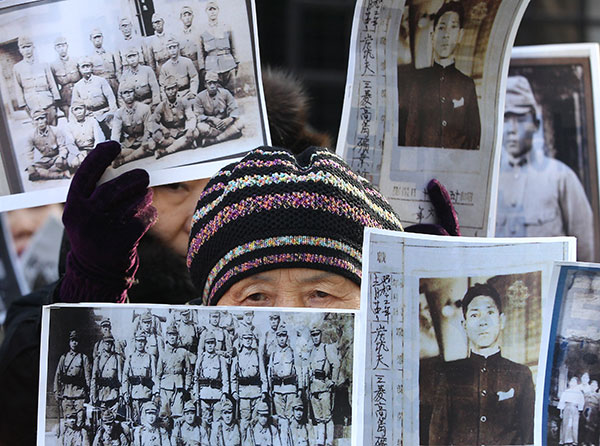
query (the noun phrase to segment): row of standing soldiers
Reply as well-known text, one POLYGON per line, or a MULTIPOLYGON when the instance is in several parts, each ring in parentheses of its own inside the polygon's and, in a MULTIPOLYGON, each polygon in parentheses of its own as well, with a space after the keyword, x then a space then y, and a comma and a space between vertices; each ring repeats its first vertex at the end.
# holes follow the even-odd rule
MULTIPOLYGON (((61 357, 55 376, 54 390, 60 406, 60 415, 65 426, 76 425, 83 436, 85 425, 96 435, 104 424, 116 425, 115 415, 123 421, 115 431, 123 430, 123 438, 136 444, 136 434, 141 439, 154 435, 172 445, 205 444, 212 438, 220 445, 238 444, 261 445, 332 445, 334 436, 332 419, 335 387, 341 384, 339 353, 336 344, 323 344, 321 326, 315 325, 310 328, 311 341, 290 346, 288 329, 277 314, 270 315, 270 327, 261 337, 252 323, 253 312, 246 312, 231 332, 220 326, 221 312, 210 312, 208 327, 201 327, 194 321, 190 309, 180 312, 180 319, 169 324, 164 341, 156 328, 156 316, 148 312, 139 316, 132 353, 125 354, 124 342, 115 341, 108 318, 102 321, 103 338, 94 345, 94 359, 91 368, 86 355, 77 351, 78 333, 71 332, 70 351, 61 357), (102 413, 103 425, 99 426, 98 415, 86 421, 83 410, 88 400, 97 414, 102 413), (78 418, 73 422, 67 423, 68 416, 78 418), (229 441, 222 440, 227 434, 231 437, 229 441)), ((162 444, 145 439, 141 444, 162 444)))

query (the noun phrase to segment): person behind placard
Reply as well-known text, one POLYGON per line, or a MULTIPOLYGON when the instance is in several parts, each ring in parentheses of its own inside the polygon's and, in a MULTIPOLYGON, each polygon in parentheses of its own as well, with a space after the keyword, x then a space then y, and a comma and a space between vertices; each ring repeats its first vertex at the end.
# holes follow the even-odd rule
POLYGON ((46 111, 42 109, 37 109, 32 112, 32 117, 34 128, 32 133, 27 139, 25 146, 25 151, 29 165, 25 169, 28 175, 29 181, 36 181, 60 179, 67 179, 71 177, 72 159, 71 152, 75 152, 71 138, 62 128, 49 125, 46 111), (36 158, 36 152, 42 156, 36 158))
POLYGON ((102 31, 97 28, 93 28, 90 33, 90 39, 93 49, 92 58, 93 66, 92 70, 93 74, 102 77, 107 80, 112 89, 114 94, 117 94, 118 85, 117 74, 117 68, 119 65, 116 60, 119 56, 105 50, 103 46, 104 38, 102 31))
POLYGON ((542 117, 541 110, 528 80, 522 76, 508 76, 507 83, 504 117, 502 162, 499 179, 496 230, 496 237, 525 237, 570 235, 577 237, 577 260, 582 261, 594 261, 595 255, 593 217, 592 210, 584 189, 576 174, 564 163, 545 154, 542 147, 535 147, 534 136, 539 129, 542 117))
POLYGON ((65 118, 69 118, 69 112, 71 105, 72 92, 74 84, 81 79, 81 75, 79 71, 77 61, 68 54, 68 44, 65 37, 61 36, 55 39, 54 48, 57 54, 57 59, 50 64, 50 68, 53 75, 59 88, 61 98, 58 104, 64 114, 65 118))
POLYGON ((201 33, 200 38, 198 61, 199 67, 207 73, 210 71, 218 73, 220 84, 234 94, 234 72, 236 75, 239 64, 236 55, 233 34, 229 26, 219 21, 219 4, 215 1, 207 1, 205 8, 208 19, 208 27, 201 33))
POLYGON ((154 154, 149 141, 150 135, 150 120, 152 115, 150 106, 135 100, 135 85, 133 79, 123 79, 119 86, 119 95, 123 104, 114 114, 112 122, 111 135, 111 140, 120 142, 122 146, 121 154, 113 161, 113 167, 116 168, 126 163, 143 158, 151 156, 154 154))
POLYGON ((31 116, 34 111, 40 109, 45 111, 47 115, 48 123, 54 127, 57 123, 57 115, 56 102, 60 101, 61 97, 56 82, 48 65, 37 61, 34 52, 35 48, 33 42, 29 36, 19 36, 17 43, 18 47, 23 59, 15 64, 13 68, 13 75, 18 108, 26 108, 27 113, 31 116))
POLYGON ((232 94, 226 89, 219 86, 219 77, 217 73, 210 71, 205 74, 205 85, 206 89, 200 92, 192 102, 193 108, 197 118, 197 130, 200 143, 202 147, 241 137, 244 126, 240 121, 240 115, 237 103, 232 94))
POLYGON ((464 10, 462 4, 456 1, 451 1, 443 4, 434 16, 432 38, 434 66, 417 70, 413 73, 414 79, 409 84, 400 87, 406 89, 408 103, 405 134, 405 141, 399 141, 399 145, 463 149, 473 150, 479 149, 481 129, 479 110, 475 85, 472 79, 455 67, 455 52, 463 36, 464 20, 464 10))
POLYGON ((502 311, 502 298, 491 285, 477 283, 469 288, 462 299, 463 323, 470 348, 468 358, 444 363, 440 370, 434 400, 432 417, 429 430, 429 445, 471 445, 478 444, 501 445, 533 445, 533 430, 535 393, 531 371, 527 366, 508 360, 501 355, 500 340, 506 317, 502 311))
POLYGON ((85 103, 81 101, 74 101, 71 105, 71 111, 68 122, 65 129, 70 135, 75 145, 78 150, 76 155, 70 159, 71 170, 74 171, 80 166, 82 161, 97 144, 105 141, 105 137, 97 120, 91 116, 87 115, 85 103))

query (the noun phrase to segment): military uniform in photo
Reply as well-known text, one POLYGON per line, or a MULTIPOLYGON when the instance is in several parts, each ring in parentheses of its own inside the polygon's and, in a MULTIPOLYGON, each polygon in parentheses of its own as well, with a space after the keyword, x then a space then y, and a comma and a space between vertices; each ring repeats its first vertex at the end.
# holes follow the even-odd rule
POLYGON ((179 334, 179 345, 186 350, 188 354, 192 368, 194 368, 197 360, 198 347, 201 331, 196 322, 191 319, 191 310, 182 310, 182 317, 183 319, 179 321, 177 325, 179 334), (187 319, 183 318, 185 312, 187 319))
MULTIPOLYGON (((240 137, 242 134, 243 125, 240 121, 240 115, 237 103, 232 94, 226 89, 221 87, 217 87, 216 92, 212 96, 207 89, 199 93, 193 101, 193 105, 197 118, 197 128, 199 137, 211 141, 211 143, 216 143, 240 137), (221 128, 215 123, 230 118, 232 122, 226 127, 221 128)), ((217 79, 216 74, 212 72, 207 72, 205 78, 207 83, 217 79)))
MULTIPOLYGON (((204 426, 200 423, 195 415, 196 413, 196 407, 193 401, 187 401, 184 406, 184 417, 175 420, 174 427, 171 436, 171 442, 172 446, 211 446, 208 433, 204 426), (187 414, 194 414, 194 419, 193 423, 190 423, 186 420, 187 414)), ((219 443, 212 443, 214 446, 219 445, 219 443)))
POLYGON ((286 444, 282 440, 280 432, 276 426, 272 424, 268 418, 269 416, 269 411, 268 406, 264 401, 258 404, 258 410, 259 416, 262 416, 264 421, 266 416, 266 421, 264 424, 260 421, 249 427, 246 436, 246 444, 250 446, 283 446, 286 444))
POLYGON ((292 401, 298 392, 302 381, 302 368, 299 360, 290 346, 287 329, 284 323, 278 326, 277 337, 285 337, 286 341, 283 347, 278 344, 274 347, 268 362, 268 376, 274 407, 274 414, 281 417, 290 418, 292 415, 292 401))
POLYGON ((184 399, 191 388, 193 369, 192 371, 186 349, 180 348, 176 341, 175 344, 169 342, 169 336, 178 336, 177 327, 172 324, 167 330, 167 341, 164 347, 164 351, 160 355, 157 362, 156 371, 156 384, 160 394, 161 405, 160 412, 161 416, 181 416, 183 412, 184 399))
POLYGON ((135 351, 128 356, 124 364, 122 380, 122 393, 127 401, 130 403, 131 412, 131 416, 134 422, 140 424, 141 408, 144 403, 151 400, 155 386, 156 374, 156 365, 155 358, 144 350, 147 340, 146 335, 139 331, 135 338, 135 343, 142 342, 144 346, 143 350, 138 352, 137 345, 135 351))
POLYGON ((129 64, 126 57, 126 53, 131 47, 135 47, 137 49, 139 58, 139 63, 146 65, 148 64, 148 58, 146 55, 146 47, 143 39, 133 33, 133 26, 129 18, 120 18, 119 25, 121 32, 116 39, 117 41, 116 45, 117 49, 115 56, 115 60, 117 71, 117 77, 125 71, 129 64), (123 29, 125 27, 129 29, 129 33, 127 36, 123 29))
MULTIPOLYGON (((194 97, 198 93, 199 87, 199 78, 198 73, 191 59, 179 55, 175 58, 168 58, 162 65, 159 72, 159 82, 161 86, 165 85, 166 80, 169 76, 173 76, 177 82, 178 91, 180 96, 184 97, 191 93, 194 97)), ((171 45, 180 45, 173 36, 168 36, 166 44, 168 48, 171 45)))
MULTIPOLYGON (((94 46, 93 51, 91 55, 93 64, 92 73, 107 80, 115 95, 117 94, 118 84, 118 65, 117 59, 119 56, 109 52, 101 45, 100 47, 94 46)), ((95 28, 90 33, 90 39, 92 40, 96 38, 103 38, 103 34, 99 29, 95 28)))
MULTIPOLYGON (((150 105, 150 104, 157 105, 161 99, 160 88, 155 73, 150 67, 139 63, 134 67, 130 65, 124 68, 121 78, 121 83, 127 82, 132 83, 135 90, 135 100, 150 105)), ((126 52, 126 57, 137 54, 136 47, 130 47, 126 52)))
POLYGON ((215 404, 220 400, 222 396, 228 394, 230 389, 229 382, 229 375, 226 361, 224 357, 216 351, 216 337, 213 332, 207 330, 202 334, 207 333, 204 339, 205 343, 205 350, 198 355, 194 376, 195 380, 195 394, 201 405, 201 412, 202 420, 205 426, 210 426, 215 418, 214 415, 215 404), (213 351, 208 348, 208 344, 215 344, 213 351))
POLYGON ((139 331, 146 336, 146 344, 145 351, 154 357, 156 362, 164 349, 164 342, 161 335, 155 331, 153 316, 153 314, 149 312, 145 312, 140 317, 140 323, 138 327, 139 331))
POLYGON ((33 53, 33 41, 28 37, 21 36, 18 40, 19 49, 22 54, 26 47, 31 52, 31 56, 20 61, 13 66, 13 76, 18 107, 26 107, 29 114, 38 109, 46 110, 48 121, 51 125, 56 125, 56 110, 55 103, 61 99, 57 84, 48 65, 41 62, 37 62, 33 53))
POLYGON ((207 72, 211 71, 217 73, 222 86, 233 93, 233 71, 238 68, 239 63, 235 55, 235 48, 233 38, 233 34, 229 26, 218 24, 213 24, 209 22, 209 26, 201 33, 199 60, 199 67, 207 72))
POLYGON ((102 408, 109 409, 115 408, 119 400, 121 385, 120 381, 122 374, 120 355, 114 350, 114 338, 110 336, 103 339, 102 344, 103 350, 99 355, 94 358, 91 383, 91 389, 92 402, 96 405, 102 408))
MULTIPOLYGON (((89 399, 89 392, 91 380, 90 371, 90 364, 87 356, 80 352, 71 350, 61 356, 59 360, 54 379, 54 393, 60 406, 60 415, 65 416, 70 413, 75 413, 80 424, 83 420, 84 403, 89 399)), ((78 336, 75 331, 71 331, 69 337, 69 341, 78 340, 78 336)))
POLYGON ((257 420, 257 405, 262 395, 267 393, 267 385, 268 385, 265 367, 256 344, 256 339, 254 334, 249 327, 242 327, 237 331, 240 337, 237 355, 233 358, 231 366, 231 391, 234 397, 239 402, 240 424, 243 431, 253 422, 257 420))
MULTIPOLYGON (((75 84, 73 88, 72 102, 78 101, 83 102, 86 106, 86 111, 100 121, 104 120, 106 114, 109 110, 113 111, 117 109, 116 98, 107 80, 102 77, 91 74, 88 80, 84 77, 75 84)), ((92 65, 91 58, 82 58, 79 63, 80 68, 84 64, 92 65)))
MULTIPOLYGON (((99 143, 104 141, 105 139, 97 120, 89 116, 85 116, 83 120, 79 121, 72 115, 67 122, 67 129, 71 136, 80 153, 88 153, 99 143)), ((75 102, 71 108, 80 107, 85 107, 84 102, 75 102)))
POLYGON ((210 446, 242 446, 242 432, 240 428, 233 417, 233 404, 228 400, 224 400, 221 405, 221 412, 224 416, 215 422, 211 430, 210 441, 210 446), (226 423, 223 418, 228 415, 231 419, 231 423, 226 423))
POLYGON ((304 406, 301 398, 297 397, 292 400, 292 408, 294 413, 291 419, 286 421, 282 421, 282 426, 285 426, 285 431, 282 427, 281 431, 283 436, 283 432, 287 431, 287 446, 311 446, 310 440, 311 436, 309 432, 309 428, 308 424, 303 422, 304 412, 304 406))
POLYGON ((132 446, 172 446, 171 440, 166 429, 158 425, 158 409, 153 402, 146 402, 142 407, 142 425, 136 427, 133 431, 133 439, 132 446), (151 424, 148 420, 149 416, 153 416, 154 420, 151 424))
MULTIPOLYGON (((153 68, 157 76, 159 75, 162 65, 168 60, 169 56, 167 49, 167 43, 168 37, 163 28, 162 32, 155 31, 153 35, 146 37, 146 46, 148 51, 149 61, 148 65, 153 68)), ((152 17, 153 26, 159 20, 163 21, 163 27, 164 25, 164 20, 160 15, 155 13, 152 17)))
POLYGON ((58 444, 61 446, 90 446, 89 437, 87 431, 84 427, 78 420, 80 413, 71 411, 67 413, 64 427, 58 438, 58 444))
POLYGON ((102 413, 101 426, 96 430, 92 446, 130 446, 125 432, 121 424, 115 421, 115 414, 110 410, 106 410, 102 413))
MULTIPOLYGON (((64 113, 65 117, 69 117, 69 109, 71 105, 72 92, 74 84, 82 78, 78 67, 77 61, 67 54, 63 57, 60 56, 50 64, 50 68, 58 86, 61 98, 58 104, 64 113)), ((55 40, 55 45, 62 44, 66 46, 67 42, 64 37, 60 37, 55 40)))
MULTIPOLYGON (((197 71, 199 71, 200 67, 198 63, 198 57, 200 38, 200 32, 193 23, 188 27, 182 26, 178 35, 178 39, 180 44, 180 52, 181 56, 188 58, 192 61, 197 71)), ((180 15, 187 14, 193 14, 192 8, 188 6, 183 6, 180 15)))
MULTIPOLYGON (((233 346, 231 336, 227 330, 218 325, 212 325, 210 322, 202 333, 199 340, 198 349, 199 353, 204 351, 204 346, 206 339, 210 334, 214 335, 216 342, 216 352, 226 357, 230 357, 232 352, 233 346)), ((209 315, 209 317, 217 317, 220 322, 220 316, 216 310, 213 314, 214 316, 209 315)))

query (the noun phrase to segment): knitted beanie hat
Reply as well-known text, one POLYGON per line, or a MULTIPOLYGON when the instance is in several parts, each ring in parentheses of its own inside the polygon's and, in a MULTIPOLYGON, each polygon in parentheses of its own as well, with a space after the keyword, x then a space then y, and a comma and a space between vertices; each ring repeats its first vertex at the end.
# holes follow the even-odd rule
POLYGON ((326 149, 311 147, 297 155, 279 148, 261 147, 250 152, 239 162, 226 166, 210 180, 200 198, 193 216, 187 260, 192 280, 198 289, 202 291, 202 304, 214 306, 233 284, 256 273, 281 268, 311 268, 335 273, 345 277, 360 285, 362 260, 361 252, 364 226, 402 231, 400 220, 389 204, 367 180, 353 173, 344 161, 326 149))

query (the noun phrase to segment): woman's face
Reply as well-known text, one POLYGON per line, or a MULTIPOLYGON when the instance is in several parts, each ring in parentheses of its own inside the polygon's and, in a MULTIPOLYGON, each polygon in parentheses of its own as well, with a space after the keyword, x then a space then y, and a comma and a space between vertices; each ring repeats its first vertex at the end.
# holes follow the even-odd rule
POLYGON ((262 306, 358 309, 360 305, 360 289, 358 285, 343 276, 333 273, 314 269, 302 268, 283 268, 255 274, 236 283, 228 290, 218 302, 218 306, 262 306))
POLYGON ((200 180, 190 181, 155 187, 153 189, 153 206, 157 209, 158 215, 158 220, 151 230, 157 236, 175 252, 183 257, 187 256, 187 251, 192 217, 198 200, 209 179, 200 179, 200 180))

